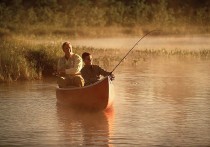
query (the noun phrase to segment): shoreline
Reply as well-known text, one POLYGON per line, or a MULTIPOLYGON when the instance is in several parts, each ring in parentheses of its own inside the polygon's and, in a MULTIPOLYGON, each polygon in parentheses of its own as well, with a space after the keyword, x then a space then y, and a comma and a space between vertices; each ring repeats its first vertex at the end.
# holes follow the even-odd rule
MULTIPOLYGON (((45 76, 52 76, 52 73, 56 70, 57 60, 62 54, 61 45, 65 39, 55 40, 49 40, 49 38, 45 39, 41 38, 37 42, 36 38, 27 38, 26 36, 22 38, 12 38, 5 40, 0 40, 0 82, 9 82, 21 80, 33 80, 40 79, 45 76)), ((138 46, 133 50, 127 58, 127 65, 132 66, 139 62, 140 63, 146 61, 144 60, 156 57, 167 58, 171 57, 196 58, 206 60, 210 60, 210 45, 209 38, 204 37, 197 40, 198 44, 196 45, 191 43, 193 40, 184 41, 188 46, 189 44, 190 49, 178 49, 180 48, 171 49, 165 45, 162 47, 156 48, 148 47, 148 45, 159 45, 167 39, 158 40, 156 36, 151 36, 141 41, 138 46), (202 44, 207 44, 207 48, 203 47, 202 48, 202 44), (194 50, 193 47, 200 47, 194 50)), ((114 40, 110 41, 110 38, 106 39, 96 38, 96 40, 92 39, 91 41, 89 40, 83 41, 84 44, 82 44, 82 40, 77 40, 80 44, 71 40, 73 47, 73 51, 78 54, 81 55, 84 51, 89 52, 94 56, 94 60, 95 64, 98 64, 103 67, 111 65, 114 62, 119 62, 125 54, 139 39, 124 38, 124 41, 120 41, 119 38, 114 40), (113 45, 112 44, 122 45, 123 49, 117 49, 117 47, 110 48, 108 45, 113 45), (92 45, 87 45, 88 43, 92 43, 92 45), (96 42, 98 45, 97 47, 96 42)), ((179 40, 181 44, 183 46, 183 37, 179 40)), ((166 45, 171 45, 171 41, 166 45)), ((176 44, 177 42, 173 43, 176 44)))
MULTIPOLYGON (((38 37, 33 35, 26 36, 22 35, 16 35, 12 37, 4 39, 2 40, 5 40, 9 41, 9 40, 13 41, 13 40, 18 43, 23 44, 34 46, 42 45, 49 46, 57 46, 65 41, 69 41, 72 43, 73 47, 88 47, 98 49, 96 48, 103 49, 118 49, 127 50, 133 46, 143 35, 144 34, 142 34, 138 36, 136 35, 119 36, 105 37, 82 37, 60 36, 42 36, 38 37)), ((186 35, 171 35, 167 36, 163 35, 154 35, 152 34, 147 36, 143 39, 139 43, 135 48, 137 50, 153 49, 160 50, 158 49, 175 50, 210 50, 210 34, 206 34, 200 35, 202 34, 186 35)))

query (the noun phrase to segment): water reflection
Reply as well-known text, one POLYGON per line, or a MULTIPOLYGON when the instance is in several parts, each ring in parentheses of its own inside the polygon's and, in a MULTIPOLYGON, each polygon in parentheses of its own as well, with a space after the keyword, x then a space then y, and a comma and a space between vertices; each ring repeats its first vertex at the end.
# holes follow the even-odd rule
MULTIPOLYGON (((116 117, 116 121, 126 123, 136 129, 132 129, 128 130, 128 134, 132 134, 132 135, 127 142, 131 143, 135 142, 139 145, 144 146, 151 146, 155 145, 160 146, 172 146, 176 145, 181 146, 190 146, 209 145, 209 141, 208 135, 210 130, 209 126, 210 118, 210 105, 208 97, 209 97, 210 80, 209 75, 209 61, 204 61, 197 59, 172 58, 171 56, 170 60, 166 58, 156 58, 144 62, 138 66, 130 68, 127 67, 122 69, 123 73, 122 75, 116 76, 118 79, 116 85, 121 85, 116 87, 116 93, 120 94, 120 98, 117 102, 117 111, 116 116, 123 116, 123 118, 116 117), (129 114, 120 113, 125 111, 129 114)), ((124 128, 123 124, 119 124, 115 128, 118 134, 124 134, 119 128, 124 128)))
POLYGON ((205 60, 189 58, 190 59, 174 58, 155 58, 140 62, 135 66, 120 66, 116 71, 116 78, 114 81, 116 97, 112 111, 106 112, 91 112, 77 111, 65 108, 56 107, 55 87, 56 85, 56 80, 42 81, 20 82, 9 84, 0 84, 0 146, 18 145, 23 146, 116 146, 210 146, 210 140, 209 136, 210 132, 210 83, 210 68, 209 70, 210 60, 205 60))
POLYGON ((111 146, 109 138, 112 133, 112 125, 114 117, 114 109, 112 108, 106 111, 102 112, 86 112, 83 110, 74 110, 70 108, 59 106, 57 106, 57 114, 58 124, 62 133, 62 139, 60 140, 65 140, 65 143, 72 145, 92 146, 95 145, 100 146, 98 145, 105 146, 111 146))

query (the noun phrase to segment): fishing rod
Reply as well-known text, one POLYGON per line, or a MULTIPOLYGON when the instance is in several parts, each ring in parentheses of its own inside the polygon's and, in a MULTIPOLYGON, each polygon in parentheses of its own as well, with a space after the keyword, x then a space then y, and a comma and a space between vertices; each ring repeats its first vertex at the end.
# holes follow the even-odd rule
POLYGON ((153 32, 159 31, 161 30, 153 30, 149 32, 140 38, 134 45, 127 53, 115 67, 110 73, 110 76, 114 71, 121 63, 127 56, 135 47, 136 46, 137 46, 140 41, 145 37, 153 32))

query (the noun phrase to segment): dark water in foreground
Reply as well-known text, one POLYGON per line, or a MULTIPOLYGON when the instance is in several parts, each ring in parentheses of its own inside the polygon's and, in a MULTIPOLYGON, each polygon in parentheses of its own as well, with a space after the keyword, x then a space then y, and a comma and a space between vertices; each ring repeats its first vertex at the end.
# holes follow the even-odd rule
POLYGON ((55 86, 55 79, 50 79, 41 81, 27 82, 20 82, 9 84, 0 84, 0 146, 62 146, 131 146, 210 146, 210 68, 210 60, 174 58, 169 59, 152 59, 142 62, 135 66, 127 67, 122 65, 115 71, 116 79, 114 82, 116 97, 112 111, 104 112, 80 112, 62 108, 56 107, 55 86))

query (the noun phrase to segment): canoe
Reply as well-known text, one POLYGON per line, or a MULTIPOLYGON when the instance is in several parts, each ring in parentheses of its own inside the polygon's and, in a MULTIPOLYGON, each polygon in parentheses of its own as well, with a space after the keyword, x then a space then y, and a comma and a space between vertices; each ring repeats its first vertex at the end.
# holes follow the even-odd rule
POLYGON ((108 75, 107 77, 105 77, 99 81, 91 85, 86 86, 82 87, 66 88, 58 88, 57 86, 56 92, 57 104, 62 105, 69 106, 75 108, 83 109, 100 110, 104 110, 109 108, 112 106, 114 98, 114 86, 108 75))

